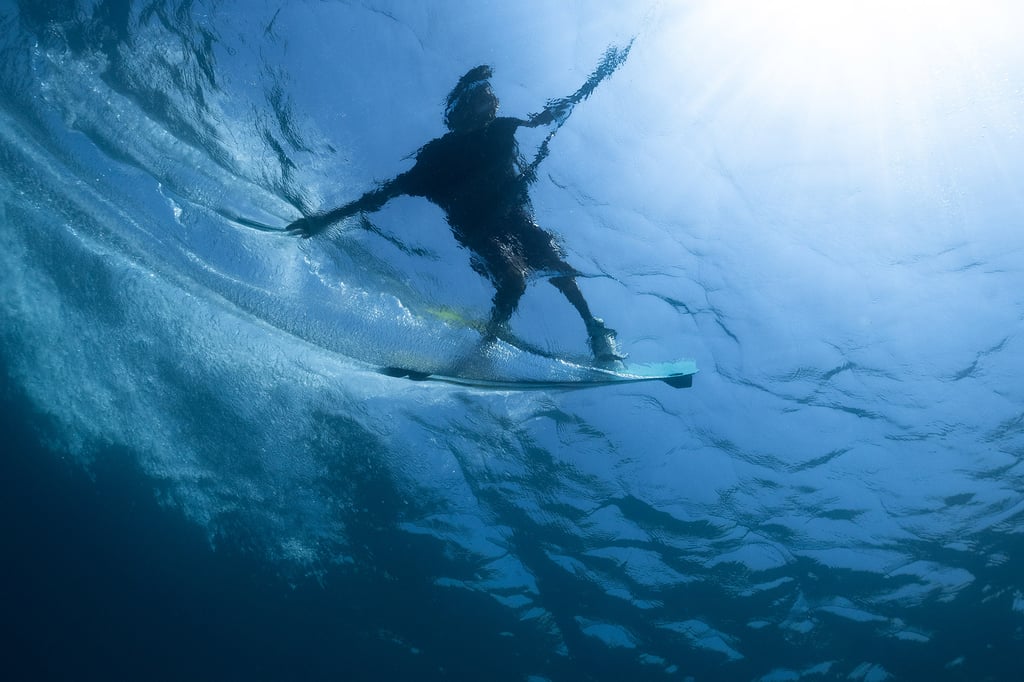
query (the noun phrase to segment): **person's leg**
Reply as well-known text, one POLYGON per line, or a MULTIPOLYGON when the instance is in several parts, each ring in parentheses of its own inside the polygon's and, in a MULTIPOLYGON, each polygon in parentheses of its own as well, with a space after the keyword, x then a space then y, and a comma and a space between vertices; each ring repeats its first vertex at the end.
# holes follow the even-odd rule
POLYGON ((558 288, 579 313, 585 324, 588 334, 590 347, 596 360, 603 363, 613 363, 625 359, 626 355, 620 351, 615 340, 617 334, 613 329, 606 327, 602 319, 593 316, 585 299, 574 278, 570 276, 557 276, 549 279, 552 285, 558 288))
POLYGON ((492 279, 495 285, 496 292, 492 300, 492 309, 487 328, 487 334, 488 340, 500 337, 504 331, 510 318, 517 308, 518 304, 526 289, 526 281, 523 275, 510 269, 499 274, 492 274, 492 279))
POLYGON ((577 311, 586 325, 591 350, 596 360, 601 363, 612 364, 624 359, 625 355, 620 352, 615 342, 616 332, 604 325, 603 321, 593 315, 574 277, 575 271, 564 259, 563 255, 552 235, 541 228, 529 218, 519 225, 518 241, 522 246, 525 260, 533 272, 546 271, 554 271, 562 274, 549 278, 550 282, 560 291, 577 311))
POLYGON ((591 312, 587 303, 578 285, 573 277, 569 276, 556 276, 549 279, 550 283, 556 287, 566 298, 578 312, 588 328, 595 319, 591 312))

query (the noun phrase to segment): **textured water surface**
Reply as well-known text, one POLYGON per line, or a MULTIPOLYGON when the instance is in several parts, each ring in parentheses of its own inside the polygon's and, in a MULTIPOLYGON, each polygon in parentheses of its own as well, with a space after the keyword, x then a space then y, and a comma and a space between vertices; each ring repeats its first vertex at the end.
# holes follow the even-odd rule
MULTIPOLYGON (((1023 172, 1024 55, 1014 30, 1024 18, 1014 6, 840 4, 832 15, 813 3, 663 3, 145 2, 20 2, 0 1, 0 336, 5 384, 4 518, 14 540, 6 585, 20 633, 11 646, 37 678, 89 675, 206 679, 813 680, 1020 679, 1024 620, 1024 371, 1023 172), (408 168, 419 146, 443 133, 443 98, 468 67, 490 63, 503 115, 524 117, 579 89, 607 52, 633 43, 629 56, 551 137, 531 193, 538 223, 559 236, 588 300, 637 363, 692 358, 702 370, 689 390, 654 384, 575 391, 481 391, 380 376, 376 363, 444 367, 475 347, 493 295, 432 204, 404 197, 371 216, 372 232, 349 220, 321 239, 298 240, 265 229, 350 200, 408 168)), ((511 329, 526 345, 569 358, 587 357, 586 333, 572 309, 541 277, 529 286, 511 329)), ((517 371, 532 361, 528 353, 499 357, 497 370, 517 371)), ((522 131, 521 153, 533 159, 544 132, 522 131)))

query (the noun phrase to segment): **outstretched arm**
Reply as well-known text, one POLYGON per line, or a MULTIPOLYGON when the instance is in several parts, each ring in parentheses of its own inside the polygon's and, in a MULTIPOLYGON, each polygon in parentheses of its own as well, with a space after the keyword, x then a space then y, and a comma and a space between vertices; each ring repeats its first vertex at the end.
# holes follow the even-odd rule
POLYGON ((546 104, 545 109, 538 113, 534 114, 527 120, 521 121, 520 125, 531 128, 555 124, 558 128, 570 114, 575 104, 570 98, 559 98, 561 99, 549 100, 546 104))
POLYGON ((557 128, 561 126, 571 113, 575 105, 580 103, 588 98, 602 81, 608 77, 625 62, 634 41, 630 40, 624 48, 610 47, 605 51, 601 61, 582 86, 575 92, 568 96, 556 99, 548 100, 544 110, 531 116, 529 120, 522 122, 523 126, 534 127, 552 124, 557 128))
POLYGON ((544 110, 531 116, 529 120, 520 122, 522 126, 533 127, 551 124, 551 129, 538 148, 533 160, 523 169, 522 176, 528 184, 535 181, 538 166, 548 156, 550 141, 572 112, 575 106, 589 97, 603 80, 607 78, 625 62, 633 43, 632 39, 624 48, 610 47, 606 50, 599 65, 590 75, 585 83, 574 94, 558 99, 548 100, 544 110))
POLYGON ((362 212, 373 212, 379 210, 391 199, 405 193, 404 187, 406 174, 403 174, 383 184, 376 189, 368 192, 358 199, 326 212, 312 214, 299 219, 291 223, 285 230, 290 234, 307 238, 318 235, 324 231, 332 224, 362 212))

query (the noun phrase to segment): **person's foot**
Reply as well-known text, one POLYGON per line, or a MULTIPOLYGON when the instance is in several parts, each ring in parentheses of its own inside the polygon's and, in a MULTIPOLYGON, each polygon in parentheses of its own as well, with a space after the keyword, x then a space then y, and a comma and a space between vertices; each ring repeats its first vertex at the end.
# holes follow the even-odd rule
POLYGON ((617 334, 615 330, 605 326, 602 319, 594 318, 587 326, 590 347, 596 361, 603 365, 616 365, 628 356, 620 350, 616 341, 617 334))

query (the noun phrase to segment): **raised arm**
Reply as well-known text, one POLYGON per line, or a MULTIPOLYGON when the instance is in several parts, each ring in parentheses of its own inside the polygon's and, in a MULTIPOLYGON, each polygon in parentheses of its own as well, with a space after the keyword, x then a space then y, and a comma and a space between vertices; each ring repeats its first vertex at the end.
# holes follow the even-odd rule
POLYGON ((406 193, 404 189, 406 174, 403 174, 366 193, 358 199, 326 212, 316 213, 299 219, 291 223, 286 229, 289 234, 309 238, 320 234, 333 224, 361 212, 374 212, 380 209, 391 199, 406 193))
POLYGON ((558 128, 571 113, 575 103, 569 98, 561 98, 554 100, 549 100, 546 104, 545 109, 538 113, 534 114, 527 120, 521 120, 520 125, 531 128, 555 124, 558 128))
POLYGON ((575 92, 568 96, 547 101, 544 110, 531 116, 528 120, 522 122, 523 126, 534 127, 553 124, 557 130, 572 112, 575 105, 580 103, 588 98, 602 81, 608 77, 625 62, 634 41, 630 40, 625 47, 609 47, 605 52, 598 66, 589 76, 583 85, 575 92))
POLYGON ((633 44, 633 39, 624 48, 610 47, 605 51, 601 61, 582 86, 574 93, 566 97, 548 100, 544 110, 531 116, 529 120, 521 121, 520 125, 531 127, 550 125, 551 129, 539 146, 533 160, 522 171, 522 176, 528 184, 536 180, 538 167, 549 154, 550 141, 570 115, 576 105, 588 98, 602 81, 614 73, 625 61, 633 44))

